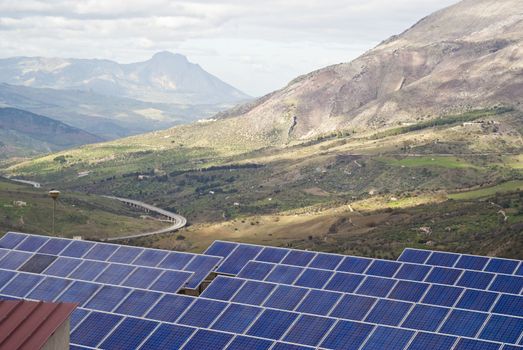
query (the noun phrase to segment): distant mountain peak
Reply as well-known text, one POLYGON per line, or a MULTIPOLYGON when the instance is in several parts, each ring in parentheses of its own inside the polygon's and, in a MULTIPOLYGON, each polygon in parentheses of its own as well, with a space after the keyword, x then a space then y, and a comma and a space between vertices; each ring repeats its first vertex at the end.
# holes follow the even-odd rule
POLYGON ((152 61, 171 62, 169 61, 174 62, 189 63, 187 57, 181 54, 175 53, 173 53, 169 51, 161 51, 154 54, 151 59, 152 61))

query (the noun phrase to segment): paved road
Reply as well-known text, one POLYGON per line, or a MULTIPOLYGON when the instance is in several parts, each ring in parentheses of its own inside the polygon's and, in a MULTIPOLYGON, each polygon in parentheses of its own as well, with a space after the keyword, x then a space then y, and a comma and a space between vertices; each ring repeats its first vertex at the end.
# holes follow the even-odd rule
POLYGON ((185 226, 187 222, 186 218, 182 216, 160 208, 150 205, 140 201, 123 198, 112 196, 102 196, 104 197, 120 201, 124 203, 136 206, 159 214, 166 217, 174 224, 166 228, 154 231, 131 235, 126 236, 112 237, 107 238, 106 241, 113 241, 136 238, 144 237, 152 235, 172 232, 177 230, 185 226))
POLYGON ((9 180, 21 183, 30 185, 36 188, 40 188, 41 187, 40 183, 32 181, 19 179, 11 178, 9 178, 9 180))

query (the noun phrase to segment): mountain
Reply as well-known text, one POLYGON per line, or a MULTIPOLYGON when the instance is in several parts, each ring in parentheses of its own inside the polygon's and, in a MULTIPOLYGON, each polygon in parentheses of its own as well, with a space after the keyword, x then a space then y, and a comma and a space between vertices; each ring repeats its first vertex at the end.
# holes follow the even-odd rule
POLYGON ((168 52, 159 52, 147 61, 127 64, 120 64, 111 60, 88 59, 72 59, 33 57, 19 57, 0 59, 0 81, 10 84, 38 88, 47 88, 65 90, 77 90, 93 92, 98 94, 135 99, 147 102, 175 104, 197 105, 228 104, 235 103, 249 99, 247 95, 238 90, 202 69, 199 65, 189 62, 185 56, 168 52))
POLYGON ((42 153, 47 153, 85 144, 104 141, 99 137, 94 135, 52 119, 25 111, 11 108, 0 108, 0 158, 7 158, 13 156, 31 156, 42 153))
POLYGON ((523 2, 516 0, 467 0, 437 12, 423 19, 402 34, 390 38, 353 61, 323 68, 295 79, 284 88, 244 106, 223 113, 220 117, 238 117, 239 126, 250 130, 250 134, 274 134, 274 126, 278 125, 279 140, 283 143, 293 139, 304 139, 343 129, 362 131, 418 122, 435 118, 443 114, 457 113, 476 108, 506 105, 522 108, 523 96, 523 2))

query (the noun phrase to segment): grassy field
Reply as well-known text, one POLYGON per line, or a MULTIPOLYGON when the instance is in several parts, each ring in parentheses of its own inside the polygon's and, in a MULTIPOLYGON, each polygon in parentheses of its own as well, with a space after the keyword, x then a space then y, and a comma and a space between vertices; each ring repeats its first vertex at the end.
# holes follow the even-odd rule
MULTIPOLYGON (((141 212, 134 212, 119 202, 91 195, 63 192, 57 203, 56 212, 56 235, 68 237, 79 236, 89 239, 103 239, 109 236, 115 236, 148 231, 166 226, 165 223, 140 218, 141 212)), ((35 189, 31 187, 0 180, 0 234, 11 230, 46 235, 52 235, 52 201, 44 190, 35 189)))
POLYGON ((479 168, 472 164, 471 164, 464 160, 453 156, 413 156, 400 159, 382 158, 380 159, 391 165, 397 166, 408 167, 440 167, 452 169, 469 168, 479 168))
POLYGON ((519 180, 517 181, 510 181, 499 184, 494 186, 482 188, 480 189, 458 193, 449 194, 449 198, 454 199, 458 199, 469 200, 474 199, 483 198, 495 195, 496 193, 517 192, 523 192, 523 181, 519 180))

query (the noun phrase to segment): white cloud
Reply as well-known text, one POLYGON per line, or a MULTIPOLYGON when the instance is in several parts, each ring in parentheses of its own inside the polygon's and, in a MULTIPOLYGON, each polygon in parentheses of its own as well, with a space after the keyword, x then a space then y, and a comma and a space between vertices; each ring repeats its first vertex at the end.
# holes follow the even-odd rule
POLYGON ((160 50, 171 50, 187 55, 192 61, 200 64, 207 70, 248 93, 259 95, 280 87, 296 76, 326 65, 346 61, 357 56, 389 36, 403 31, 422 17, 457 0, 269 0, 262 1, 242 0, 26 0, 20 1, 0 0, 0 52, 3 57, 26 55, 97 58, 105 58, 128 62, 145 59, 160 50))

